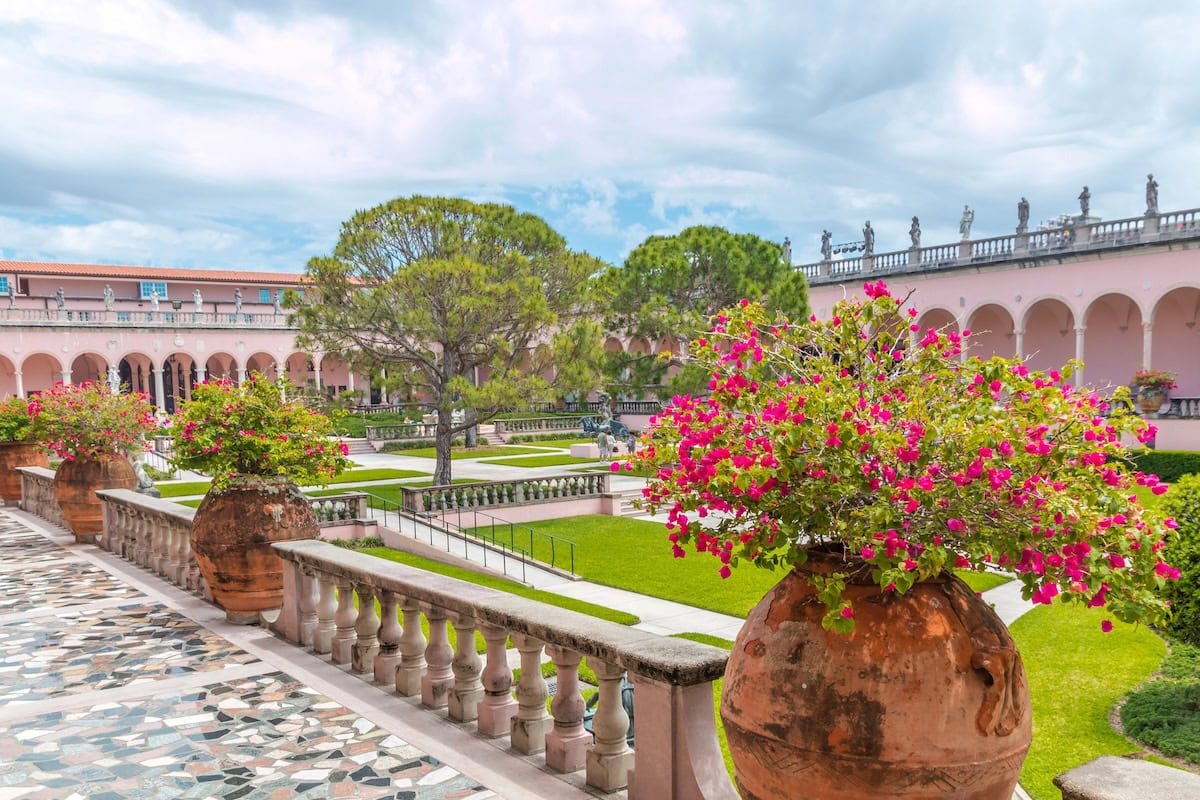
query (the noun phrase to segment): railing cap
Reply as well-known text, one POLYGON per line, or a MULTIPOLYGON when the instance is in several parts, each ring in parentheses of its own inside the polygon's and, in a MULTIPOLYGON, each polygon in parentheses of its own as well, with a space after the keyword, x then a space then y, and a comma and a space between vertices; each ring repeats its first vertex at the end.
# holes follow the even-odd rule
POLYGON ((17 471, 32 476, 42 478, 47 478, 53 481, 56 474, 54 470, 42 467, 30 466, 23 466, 15 468, 17 471))
POLYGON ((1142 800, 1146 798, 1171 798, 1200 797, 1200 776, 1178 769, 1146 761, 1112 756, 1102 756, 1056 777, 1053 782, 1062 792, 1064 800, 1142 800))
POLYGON ((108 489, 96 491, 96 495, 103 501, 135 505, 169 516, 175 517, 190 524, 197 510, 196 508, 180 505, 172 501, 154 497, 126 489, 108 489))
POLYGON ((728 653, 719 648, 681 639, 663 637, 573 611, 562 609, 502 592, 313 540, 274 543, 281 557, 353 583, 367 582, 379 589, 391 591, 417 601, 426 602, 560 646, 619 665, 645 678, 684 686, 710 682, 723 676, 728 653))

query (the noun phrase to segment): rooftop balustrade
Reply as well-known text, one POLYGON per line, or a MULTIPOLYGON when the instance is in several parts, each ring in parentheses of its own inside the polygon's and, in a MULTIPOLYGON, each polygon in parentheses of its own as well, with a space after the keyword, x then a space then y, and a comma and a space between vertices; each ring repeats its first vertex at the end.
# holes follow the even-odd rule
POLYGON ((114 302, 111 309, 106 307, 103 300, 92 298, 66 298, 62 308, 55 308, 53 299, 21 297, 10 299, 10 305, 4 307, 0 297, 0 325, 17 325, 25 327, 93 327, 97 325, 140 328, 244 328, 292 330, 296 327, 287 311, 276 311, 271 304, 246 304, 240 311, 231 303, 205 303, 206 311, 195 311, 191 302, 181 303, 177 309, 172 302, 162 301, 158 310, 153 309, 148 301, 120 300, 114 302))

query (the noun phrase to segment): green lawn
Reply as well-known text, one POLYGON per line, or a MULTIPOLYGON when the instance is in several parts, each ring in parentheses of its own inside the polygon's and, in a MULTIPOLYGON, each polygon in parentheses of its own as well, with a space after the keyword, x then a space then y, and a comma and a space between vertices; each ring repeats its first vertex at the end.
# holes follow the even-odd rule
POLYGON ((519 443, 523 445, 561 448, 565 449, 574 444, 591 443, 595 443, 595 436, 581 436, 578 437, 540 439, 533 441, 519 443))
MULTIPOLYGON (((497 456, 546 453, 545 448, 503 445, 505 446, 481 446, 474 448, 453 448, 451 452, 451 460, 457 460, 474 459, 497 456)), ((436 458, 436 449, 431 447, 393 452, 394 455, 411 456, 425 458, 436 458)))
MULTIPOLYGON (((360 468, 345 471, 332 479, 329 484, 335 485, 370 481, 391 480, 415 477, 426 477, 430 474, 422 471, 388 468, 360 468)), ((191 481, 187 482, 155 484, 163 497, 167 498, 202 494, 207 493, 210 481, 191 481)), ((339 489, 334 492, 325 493, 340 493, 347 490, 339 489)))
POLYGON ((1112 633, 1105 634, 1100 631, 1101 614, 1096 611, 1057 605, 1036 607, 1009 626, 1022 655, 1029 682, 1033 715, 1033 743, 1022 772, 1021 784, 1035 800, 1059 800, 1061 795, 1051 782, 1055 776, 1102 755, 1122 755, 1140 751, 1139 747, 1111 728, 1108 715, 1118 700, 1156 671, 1166 655, 1165 642, 1145 627, 1136 628, 1117 622, 1112 633))
POLYGON ((1013 580, 1011 576, 989 572, 974 572, 966 570, 955 570, 955 574, 962 579, 976 592, 983 592, 1013 580))
POLYGON ((568 454, 544 454, 546 455, 515 458, 503 458, 486 460, 480 463, 529 468, 551 466, 585 464, 595 464, 598 459, 574 457, 568 454))
POLYGON ((209 481, 188 481, 190 482, 170 483, 156 483, 155 486, 160 491, 161 497, 166 498, 205 494, 208 490, 210 483, 209 481))

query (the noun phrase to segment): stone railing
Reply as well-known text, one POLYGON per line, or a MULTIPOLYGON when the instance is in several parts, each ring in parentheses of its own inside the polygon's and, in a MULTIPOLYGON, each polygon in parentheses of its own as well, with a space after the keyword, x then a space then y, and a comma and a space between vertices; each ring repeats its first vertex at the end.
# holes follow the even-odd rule
POLYGON ((22 496, 20 507, 24 510, 61 527, 65 527, 60 507, 54 495, 55 471, 40 467, 20 467, 16 470, 21 474, 22 496))
POLYGON ((1200 397, 1170 397, 1168 401, 1168 405, 1166 410, 1160 413, 1160 416, 1176 417, 1187 419, 1193 419, 1200 418, 1200 397))
POLYGON ((871 255, 803 264, 795 267, 812 283, 835 283, 850 277, 877 273, 927 271, 947 269, 985 262, 996 262, 1055 253, 1075 251, 1084 252, 1181 238, 1200 237, 1200 208, 1107 221, 1093 222, 1082 221, 1059 228, 897 251, 879 252, 871 255))
POLYGON ((410 424, 377 426, 373 425, 366 426, 365 432, 367 440, 379 441, 435 439, 437 428, 437 424, 415 423, 410 424))
POLYGON ((478 483, 418 488, 401 488, 403 510, 410 513, 436 513, 449 510, 498 508, 574 499, 597 498, 609 492, 610 472, 598 473, 582 473, 478 483))
POLYGON ((516 757, 541 756, 547 769, 563 774, 583 770, 587 785, 606 793, 628 787, 629 800, 724 800, 738 797, 725 771, 715 729, 713 681, 723 676, 727 652, 706 645, 660 636, 315 541, 274 544, 285 561, 284 606, 273 627, 285 639, 372 678, 385 689, 407 697, 420 697, 421 703, 485 737, 507 737, 516 757), (580 692, 578 668, 583 657, 599 680, 599 700, 593 723, 595 738, 583 728, 585 704, 580 692), (636 752, 625 743, 629 720, 621 701, 621 677, 629 672, 635 688, 636 752), (557 689, 547 714, 548 687, 539 670, 544 650, 557 668, 557 689), (520 654, 522 673, 515 687, 507 659, 506 640, 511 640, 520 654), (474 648, 476 629, 487 643, 485 664, 474 648), (456 628, 457 648, 450 646, 447 622, 456 628), (428 622, 429 639, 421 631, 422 613, 428 622))
POLYGON ((495 433, 503 435, 521 433, 559 431, 582 431, 581 417, 541 417, 537 418, 518 418, 496 419, 493 422, 495 433))
POLYGON ((99 542, 102 547, 182 588, 211 599, 190 547, 190 533, 196 509, 122 489, 97 491, 103 505, 104 530, 99 542))
POLYGON ((195 312, 188 307, 177 310, 167 303, 157 311, 148 310, 148 305, 128 304, 114 306, 114 310, 106 310, 97 302, 95 308, 71 306, 61 309, 20 305, 10 308, 0 308, 0 325, 14 325, 44 327, 72 326, 87 327, 99 325, 125 327, 181 327, 220 328, 237 327, 291 329, 295 327, 288 312, 276 313, 268 309, 266 313, 244 311, 236 314, 231 305, 229 311, 213 312, 195 312))
POLYGON ((364 520, 370 517, 367 500, 367 494, 360 492, 348 492, 343 494, 311 497, 310 502, 318 521, 319 525, 323 527, 343 524, 355 520, 364 520))

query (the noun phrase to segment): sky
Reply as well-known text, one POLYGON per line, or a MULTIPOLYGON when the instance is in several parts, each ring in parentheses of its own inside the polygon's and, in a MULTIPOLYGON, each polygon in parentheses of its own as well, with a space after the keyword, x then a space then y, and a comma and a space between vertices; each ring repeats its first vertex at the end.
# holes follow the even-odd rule
POLYGON ((299 272, 310 257, 330 253, 344 219, 395 197, 434 193, 509 204, 545 218, 572 246, 617 264, 646 237, 705 223, 791 243, 796 264, 817 261, 822 228, 832 231, 834 244, 856 240, 871 219, 878 252, 907 248, 911 216, 920 216, 924 245, 956 241, 963 204, 975 209, 974 238, 1012 233, 1019 198, 1028 197, 1033 223, 1079 210, 1077 195, 1088 184, 1093 215, 1113 220, 1143 213, 1146 173, 1156 174, 1162 211, 1200 207, 1200 6, 1193 2, 834 2, 698 0, 298 1, 0 0, 0 258, 299 272))

